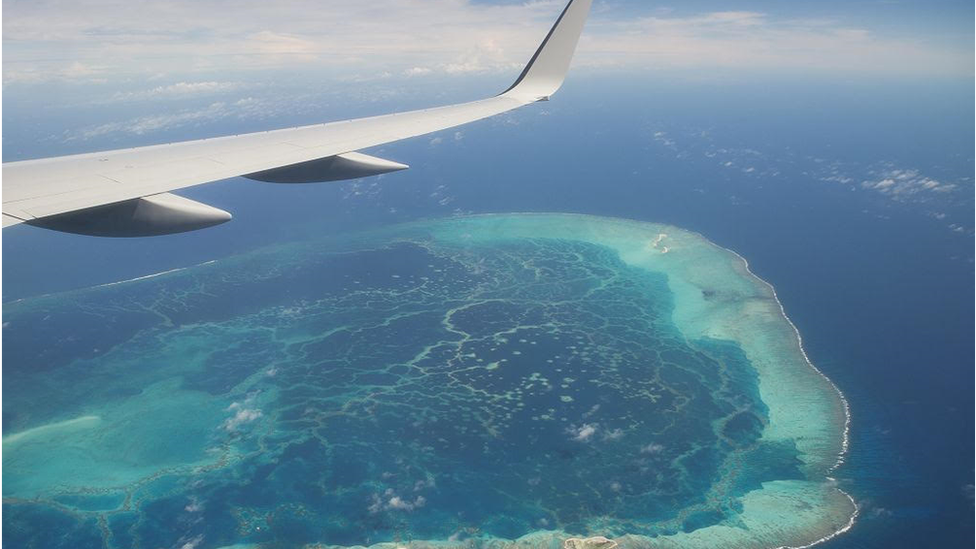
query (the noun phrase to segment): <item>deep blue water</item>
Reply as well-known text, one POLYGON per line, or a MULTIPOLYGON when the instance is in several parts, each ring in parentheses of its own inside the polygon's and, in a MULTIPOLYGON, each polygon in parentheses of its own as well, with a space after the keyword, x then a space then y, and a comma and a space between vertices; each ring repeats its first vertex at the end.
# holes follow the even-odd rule
MULTIPOLYGON (((572 80, 551 103, 465 128, 460 141, 449 131, 438 145, 423 138, 369 152, 412 164, 409 172, 353 184, 289 187, 242 181, 222 182, 185 193, 235 213, 234 222, 205 232, 144 241, 97 240, 22 228, 4 231, 4 301, 39 293, 126 278, 199 262, 271 243, 334 231, 465 211, 572 211, 664 222, 694 230, 746 257, 755 273, 772 283, 802 335, 810 358, 847 394, 853 417, 850 456, 836 476, 863 506, 861 520, 852 532, 825 547, 967 547, 973 536, 973 236, 973 94, 971 82, 827 82, 796 78, 787 83, 758 79, 747 84, 634 82, 629 78, 579 77, 572 80), (861 187, 859 182, 879 180, 892 170, 912 170, 958 187, 955 193, 890 197, 861 187), (839 174, 854 181, 848 184, 824 180, 839 174)), ((219 133, 240 128, 229 123, 191 131, 219 133)), ((5 124, 5 144, 18 130, 5 124)), ((394 107, 414 106, 418 100, 408 97, 394 107)))

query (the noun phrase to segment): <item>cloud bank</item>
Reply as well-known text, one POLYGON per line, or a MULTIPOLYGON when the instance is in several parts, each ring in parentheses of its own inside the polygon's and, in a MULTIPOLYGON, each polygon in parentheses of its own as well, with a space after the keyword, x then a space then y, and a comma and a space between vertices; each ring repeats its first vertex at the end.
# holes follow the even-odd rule
MULTIPOLYGON (((537 0, 519 4, 491 5, 463 0, 329 0, 237 1, 231 4, 218 0, 38 0, 26 3, 6 0, 3 8, 4 83, 58 80, 93 81, 125 75, 187 74, 285 68, 356 73, 372 72, 414 77, 510 70, 523 65, 563 6, 563 0, 537 0)), ((842 19, 788 19, 752 11, 715 11, 692 15, 675 15, 650 5, 625 11, 614 3, 597 3, 579 48, 578 66, 624 68, 839 70, 878 73, 972 75, 973 53, 970 40, 952 46, 920 34, 895 34, 845 24, 842 19)))

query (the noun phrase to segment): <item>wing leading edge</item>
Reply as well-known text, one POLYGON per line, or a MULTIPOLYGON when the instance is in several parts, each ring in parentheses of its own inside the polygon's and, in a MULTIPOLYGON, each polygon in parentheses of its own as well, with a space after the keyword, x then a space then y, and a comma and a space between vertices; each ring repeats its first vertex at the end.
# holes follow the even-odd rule
POLYGON ((355 178, 404 169, 408 166, 362 154, 355 151, 433 132, 484 119, 550 97, 563 82, 593 0, 571 0, 516 82, 499 96, 468 103, 388 115, 249 134, 103 152, 7 163, 3 163, 3 226, 25 223, 63 231, 102 236, 145 236, 181 232, 210 226, 231 219, 228 213, 168 193, 175 190, 237 176, 280 183, 301 183, 355 178))

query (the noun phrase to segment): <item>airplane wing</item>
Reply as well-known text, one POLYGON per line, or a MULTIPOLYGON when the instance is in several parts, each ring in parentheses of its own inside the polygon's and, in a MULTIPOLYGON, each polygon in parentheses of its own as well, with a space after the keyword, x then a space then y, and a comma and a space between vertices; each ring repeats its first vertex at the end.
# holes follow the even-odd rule
POLYGON ((469 123, 549 98, 563 82, 593 0, 571 0, 515 83, 502 94, 480 101, 388 115, 249 134, 2 164, 2 227, 23 223, 69 232, 101 236, 147 236, 188 231, 216 225, 232 218, 228 212, 176 195, 171 191, 237 176, 277 183, 304 183, 357 178, 405 169, 406 165, 365 155, 356 151, 469 123))

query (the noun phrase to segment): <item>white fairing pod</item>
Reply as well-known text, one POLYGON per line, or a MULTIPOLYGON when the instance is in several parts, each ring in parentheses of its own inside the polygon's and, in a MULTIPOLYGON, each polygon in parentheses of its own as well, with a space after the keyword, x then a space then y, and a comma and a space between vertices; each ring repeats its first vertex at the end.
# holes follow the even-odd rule
POLYGON ((229 221, 232 217, 230 213, 171 193, 163 193, 132 200, 80 210, 30 221, 29 224, 64 232, 94 236, 117 237, 132 237, 155 236, 185 232, 209 227, 229 221))
POLYGON ((351 152, 245 175, 244 177, 255 180, 276 183, 314 183, 354 179, 378 175, 406 169, 407 165, 355 152, 351 152))

